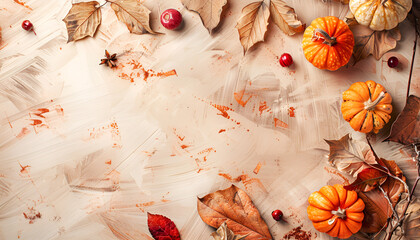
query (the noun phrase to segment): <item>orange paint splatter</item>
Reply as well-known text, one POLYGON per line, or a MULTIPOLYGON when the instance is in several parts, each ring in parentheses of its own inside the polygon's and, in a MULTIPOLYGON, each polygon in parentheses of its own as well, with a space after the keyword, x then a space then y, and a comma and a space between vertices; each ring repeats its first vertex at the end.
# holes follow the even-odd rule
POLYGON ((220 129, 218 133, 221 133, 227 131, 224 129, 220 129))
POLYGON ((14 0, 14 2, 30 10, 34 10, 32 8, 27 5, 25 5, 27 4, 23 2, 18 0, 14 0))
POLYGON ((242 90, 236 93, 235 91, 234 96, 235 100, 243 107, 245 107, 245 106, 252 97, 252 94, 245 102, 243 99, 244 93, 245 95, 245 90, 242 90))
POLYGON ((156 203, 153 201, 151 201, 149 202, 136 204, 136 208, 137 206, 144 214, 145 210, 145 209, 143 208, 154 205, 156 203))
POLYGON ((181 148, 184 149, 190 147, 187 145, 181 145, 181 148))
POLYGON ((230 174, 224 173, 219 173, 218 175, 223 177, 228 180, 231 181, 233 180, 230 174))
POLYGON ((24 218, 29 220, 29 224, 33 224, 34 222, 37 218, 41 218, 41 213, 33 208, 34 207, 28 208, 28 211, 24 212, 23 211, 24 218))
POLYGON ((121 137, 119 129, 117 122, 114 119, 110 124, 97 128, 88 129, 89 134, 89 138, 87 140, 97 139, 108 133, 110 134, 113 141, 113 145, 112 148, 116 148, 118 149, 122 148, 121 141, 121 137))
POLYGON ((185 136, 182 137, 178 134, 177 133, 175 127, 173 130, 175 135, 181 140, 179 141, 183 141, 185 138, 185 136))
POLYGON ((260 102, 259 109, 260 114, 261 116, 263 112, 267 110, 268 112, 269 108, 267 105, 266 101, 262 101, 264 102, 260 102))
POLYGON ((289 116, 291 117, 295 117, 295 108, 294 107, 290 107, 288 111, 289 116))
POLYGON ((226 112, 230 110, 230 111, 234 111, 230 108, 222 105, 212 104, 212 106, 213 106, 221 112, 222 113, 219 113, 217 114, 223 116, 221 117, 226 117, 224 118, 230 119, 230 117, 228 113, 226 112))
POLYGON ((20 139, 27 135, 31 132, 28 128, 24 127, 25 128, 22 128, 20 133, 15 137, 19 139, 20 139))
POLYGON ((171 76, 177 75, 177 73, 175 69, 165 72, 155 72, 154 70, 150 69, 145 69, 142 64, 138 61, 134 59, 130 60, 124 64, 122 63, 118 64, 116 68, 112 68, 115 70, 122 71, 127 67, 125 66, 129 66, 132 68, 127 70, 131 72, 129 72, 129 74, 122 72, 119 75, 119 77, 125 80, 129 80, 131 82, 135 82, 136 78, 138 78, 142 77, 144 81, 147 81, 151 77, 159 77, 163 78, 171 76))
POLYGON ((109 160, 105 162, 105 164, 110 165, 112 164, 112 160, 109 160))
POLYGON ((288 124, 276 118, 274 118, 274 125, 275 127, 288 128, 288 124))
POLYGON ((255 184, 257 184, 259 188, 260 188, 264 191, 266 191, 265 187, 264 186, 261 181, 257 178, 251 178, 246 174, 239 175, 238 177, 234 178, 231 177, 231 175, 224 173, 219 173, 218 175, 223 177, 228 180, 232 182, 241 182, 244 184, 245 188, 249 190, 255 184))
POLYGON ((23 174, 27 174, 30 172, 26 169, 31 167, 29 165, 23 166, 19 163, 19 164, 21 168, 20 172, 23 174))
POLYGON ((261 162, 258 162, 258 163, 254 170, 252 171, 256 174, 258 174, 262 166, 261 162))

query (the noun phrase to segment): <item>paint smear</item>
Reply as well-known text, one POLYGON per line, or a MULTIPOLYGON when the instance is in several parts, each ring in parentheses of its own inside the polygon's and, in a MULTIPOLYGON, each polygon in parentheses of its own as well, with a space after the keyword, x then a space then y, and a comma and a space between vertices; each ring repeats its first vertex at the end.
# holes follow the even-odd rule
POLYGON ((288 113, 290 117, 295 117, 295 108, 294 107, 290 107, 288 110, 288 113))
POLYGON ((288 124, 278 119, 279 118, 274 118, 274 125, 275 127, 288 128, 288 124))
POLYGON ((257 178, 251 178, 246 174, 239 175, 238 177, 234 178, 230 177, 232 176, 226 173, 219 173, 218 175, 223 177, 229 181, 232 182, 242 182, 246 189, 249 190, 251 189, 253 184, 256 184, 260 186, 258 187, 264 190, 262 191, 267 191, 261 181, 257 178))
POLYGON ((90 140, 97 139, 103 136, 103 135, 110 134, 113 141, 113 144, 112 148, 116 148, 118 149, 122 148, 120 131, 117 123, 114 119, 110 124, 97 128, 88 129, 89 135, 88 139, 86 140, 90 140))
POLYGON ((221 133, 226 131, 226 129, 220 129, 218 133, 221 133))
POLYGON ((349 185, 350 183, 348 178, 347 178, 342 174, 336 170, 335 169, 331 169, 326 167, 323 168, 329 173, 331 173, 339 177, 343 180, 345 185, 349 185))
POLYGON ((262 115, 264 111, 269 111, 270 109, 267 105, 266 101, 262 101, 261 103, 260 101, 259 108, 260 115, 262 115))
POLYGON ((20 173, 25 174, 29 174, 29 170, 26 169, 31 167, 28 165, 24 166, 19 163, 19 164, 21 168, 20 173))
POLYGON ((146 207, 154 205, 156 203, 153 201, 151 201, 149 202, 136 204, 136 208, 137 206, 144 214, 145 210, 146 207))
POLYGON ((115 70, 122 71, 119 75, 119 77, 125 80, 129 80, 130 82, 134 82, 138 78, 142 78, 142 80, 147 81, 151 77, 158 77, 165 78, 171 76, 177 75, 177 73, 175 69, 165 72, 156 72, 153 70, 144 68, 142 64, 138 61, 134 59, 130 60, 124 64, 122 63, 118 64, 116 68, 112 68, 115 70), (129 73, 125 73, 123 72, 128 66, 129 70, 128 68, 129 73))
POLYGON ((30 10, 34 10, 32 8, 27 5, 25 5, 27 4, 23 2, 18 0, 14 0, 14 2, 30 10))
POLYGON ((262 166, 261 162, 258 162, 258 163, 254 170, 252 171, 256 174, 258 174, 262 166))
POLYGON ((187 145, 181 145, 181 148, 184 149, 190 147, 187 145))
POLYGON ((245 107, 248 102, 252 97, 252 94, 245 102, 243 99, 245 92, 245 90, 240 90, 242 91, 236 92, 234 93, 234 97, 237 102, 243 107, 245 107))

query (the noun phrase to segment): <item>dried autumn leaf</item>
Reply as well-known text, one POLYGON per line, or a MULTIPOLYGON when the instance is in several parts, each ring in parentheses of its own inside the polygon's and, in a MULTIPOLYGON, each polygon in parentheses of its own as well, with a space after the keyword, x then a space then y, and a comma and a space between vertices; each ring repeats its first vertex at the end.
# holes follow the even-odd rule
POLYGON ((214 239, 215 240, 241 240, 246 238, 246 236, 235 235, 227 226, 226 222, 224 222, 217 230, 217 231, 212 233, 211 235, 214 239))
MULTIPOLYGON (((334 0, 335 2, 339 2, 343 4, 348 4, 349 2, 349 0, 334 0)), ((327 2, 327 0, 322 0, 323 2, 327 2)))
POLYGON ((97 29, 101 22, 101 12, 100 7, 96 7, 100 4, 94 0, 89 2, 84 2, 73 4, 70 10, 63 20, 66 25, 68 33, 68 42, 75 41, 82 39, 88 36, 93 37, 97 29))
MULTIPOLYGON (((406 216, 405 220, 404 220, 401 228, 397 228, 391 240, 403 240, 420 239, 420 199, 415 198, 411 202, 407 209, 406 216)), ((396 212, 401 215, 407 202, 408 201, 401 201, 396 208, 396 212)))
POLYGON ((269 8, 265 2, 261 1, 262 2, 254 2, 244 7, 242 10, 241 16, 236 26, 238 30, 241 43, 244 49, 244 52, 248 51, 256 42, 264 41, 264 36, 267 29, 268 21, 270 14, 269 8))
POLYGON ((398 28, 395 28, 391 30, 379 31, 374 31, 367 27, 362 25, 354 25, 351 29, 354 35, 355 40, 355 44, 353 52, 354 60, 354 64, 362 59, 366 58, 370 55, 374 56, 377 61, 387 52, 395 48, 397 44, 397 41, 401 40, 401 34, 398 28))
POLYGON ((109 2, 111 2, 111 6, 120 21, 126 24, 127 27, 130 32, 136 34, 143 34, 145 33, 158 34, 152 30, 149 25, 149 18, 150 10, 143 6, 141 2, 137 0, 114 0, 109 2))
POLYGON ((296 33, 303 32, 305 29, 305 25, 301 21, 297 19, 297 16, 293 8, 289 7, 284 1, 280 0, 271 0, 270 3, 270 10, 271 16, 274 22, 282 31, 290 36, 290 35, 294 35, 296 33))
POLYGON ((202 20, 203 24, 208 30, 211 33, 212 30, 217 27, 220 21, 220 17, 223 9, 223 6, 225 6, 227 2, 227 0, 181 0, 182 3, 188 10, 197 12, 202 20))
POLYGON ((349 190, 367 192, 377 188, 377 186, 381 185, 386 181, 388 176, 386 172, 373 168, 365 168, 367 169, 363 169, 359 174, 358 172, 357 179, 351 184, 343 187, 346 189, 349 190))
POLYGON ((346 15, 345 20, 346 24, 350 26, 358 25, 358 23, 353 14, 353 13, 350 12, 346 15))
POLYGON ((368 165, 377 164, 375 157, 371 149, 367 143, 360 141, 353 140, 348 134, 338 140, 324 140, 329 144, 330 148, 329 161, 331 165, 336 167, 340 171, 355 176, 361 171, 366 168, 371 167, 368 165))
POLYGON ((219 228, 225 221, 228 228, 232 230, 236 234, 243 235, 247 235, 247 240, 266 239, 272 239, 272 237, 267 226, 249 197, 244 191, 233 185, 231 187, 211 193, 203 197, 197 199, 197 206, 198 212, 202 220, 207 224, 215 228, 219 228))
POLYGON ((159 240, 180 240, 180 235, 178 230, 173 221, 166 217, 161 215, 148 213, 148 227, 150 232, 154 239, 159 240))
MULTIPOLYGON (((401 194, 408 191, 407 190, 405 184, 398 180, 394 178, 389 177, 382 185, 383 190, 386 192, 393 206, 395 206, 400 199, 401 194)), ((403 181, 405 183, 406 179, 402 171, 394 161, 387 160, 383 159, 378 159, 378 163, 382 166, 388 169, 389 173, 393 176, 397 177, 403 181)))
POLYGON ((375 190, 367 192, 359 192, 358 194, 360 198, 364 201, 365 205, 364 213, 365 213, 361 231, 367 233, 375 233, 381 230, 387 223, 388 218, 392 216, 392 210, 387 200, 379 189, 375 189, 375 190))
POLYGON ((416 96, 412 95, 408 97, 406 105, 392 126, 390 136, 385 140, 397 142, 407 145, 416 143, 420 142, 420 98, 416 96))

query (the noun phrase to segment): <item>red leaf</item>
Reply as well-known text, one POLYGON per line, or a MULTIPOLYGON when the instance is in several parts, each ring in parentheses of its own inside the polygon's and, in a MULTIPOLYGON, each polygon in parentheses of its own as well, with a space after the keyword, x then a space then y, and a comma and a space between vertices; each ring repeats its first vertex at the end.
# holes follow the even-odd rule
POLYGON ((384 170, 386 171, 381 171, 377 169, 373 168, 367 168, 358 173, 357 178, 352 184, 343 187, 347 190, 352 190, 366 192, 370 191, 383 184, 386 180, 388 176, 386 172, 388 171, 384 170))
POLYGON ((154 238, 156 240, 180 240, 180 235, 178 230, 173 221, 166 217, 161 215, 148 213, 148 224, 149 230, 151 234, 154 238))

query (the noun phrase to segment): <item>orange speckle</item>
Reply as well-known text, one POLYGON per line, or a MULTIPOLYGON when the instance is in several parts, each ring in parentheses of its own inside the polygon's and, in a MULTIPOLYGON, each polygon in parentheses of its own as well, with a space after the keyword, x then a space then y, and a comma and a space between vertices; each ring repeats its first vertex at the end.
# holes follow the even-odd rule
POLYGON ((250 99, 251 99, 252 95, 250 96, 249 97, 246 101, 243 101, 243 97, 245 93, 245 90, 242 90, 236 93, 235 91, 234 96, 235 100, 243 107, 245 107, 245 106, 250 99))
POLYGON ((112 164, 112 160, 109 160, 105 162, 105 164, 110 165, 112 164))
POLYGON ((276 118, 274 118, 274 123, 275 127, 277 127, 288 128, 288 124, 276 118))
POLYGON ((224 129, 220 129, 218 133, 221 133, 227 131, 224 129))
POLYGON ((229 119, 230 119, 230 117, 228 113, 226 112, 229 110, 234 111, 230 108, 222 105, 213 104, 215 105, 212 105, 222 113, 218 113, 218 115, 222 115, 221 116, 226 118, 229 119))
POLYGON ((20 172, 23 174, 29 173, 28 172, 27 168, 31 168, 30 167, 29 165, 23 166, 19 163, 19 164, 21 168, 20 172))
POLYGON ((256 174, 258 174, 260 170, 262 165, 261 162, 258 162, 258 163, 254 170, 252 171, 256 174))
POLYGON ((295 108, 294 107, 290 107, 289 110, 288 114, 289 114, 290 117, 295 117, 295 111, 294 113, 295 108))
POLYGON ((264 102, 260 102, 259 109, 260 115, 262 115, 262 114, 266 109, 268 112, 269 108, 267 105, 266 101, 262 101, 264 102))
POLYGON ((137 206, 143 213, 145 212, 144 208, 150 206, 154 205, 156 203, 153 201, 151 201, 149 202, 136 204, 136 208, 137 206))
POLYGON ((181 145, 181 148, 184 149, 190 147, 187 145, 181 145))

